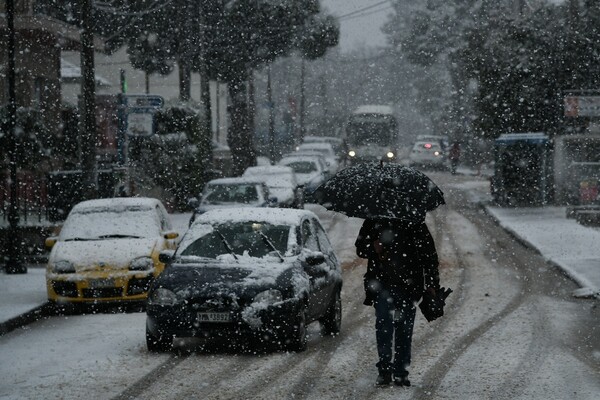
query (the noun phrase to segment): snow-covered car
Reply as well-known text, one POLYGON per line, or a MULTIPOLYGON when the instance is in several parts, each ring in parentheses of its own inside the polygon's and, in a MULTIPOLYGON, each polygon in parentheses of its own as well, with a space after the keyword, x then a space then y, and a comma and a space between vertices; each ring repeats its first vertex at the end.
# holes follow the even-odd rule
POLYGON ((337 157, 341 157, 345 156, 344 146, 342 138, 331 136, 314 136, 308 135, 303 138, 303 143, 327 143, 331 144, 334 150, 337 157))
POLYGON ((162 252, 161 259, 167 263, 167 269, 152 286, 147 307, 146 341, 149 351, 161 351, 171 349, 173 337, 201 337, 207 339, 258 339, 270 344, 282 343, 288 349, 303 351, 307 344, 307 324, 319 320, 323 334, 336 334, 340 332, 342 310, 340 295, 342 280, 340 266, 326 233, 315 214, 307 210, 240 208, 224 210, 214 210, 201 215, 185 234, 175 252, 162 252))
POLYGON ((310 200, 311 193, 321 184, 329 178, 330 173, 323 157, 317 154, 303 154, 293 153, 293 155, 284 156, 277 164, 291 167, 295 173, 299 184, 304 186, 305 200, 310 200))
POLYGON ((150 285, 163 270, 165 265, 158 260, 160 251, 175 248, 178 233, 172 230, 170 218, 162 203, 158 200, 149 198, 113 198, 85 201, 77 204, 68 215, 58 237, 47 238, 46 244, 51 250, 46 271, 47 292, 49 301, 53 303, 93 303, 119 301, 142 301, 146 299, 150 285))
POLYGON ((298 154, 309 153, 317 153, 323 156, 326 161, 330 171, 333 175, 338 169, 339 165, 339 159, 332 145, 328 143, 303 143, 298 146, 297 151, 298 154))
POLYGON ((439 142, 431 141, 424 141, 422 142, 416 142, 413 147, 409 155, 409 165, 414 166, 432 167, 441 168, 448 168, 447 160, 443 150, 439 142))
POLYGON ((248 167, 243 174, 244 177, 254 177, 262 180, 267 184, 270 195, 276 198, 278 207, 291 208, 303 208, 303 188, 298 184, 295 172, 291 167, 279 165, 269 165, 265 166, 248 167))
POLYGON ((200 202, 192 201, 190 205, 193 209, 193 213, 190 221, 190 225, 193 223, 197 216, 213 209, 238 207, 275 207, 277 204, 277 198, 270 196, 269 190, 264 180, 256 177, 235 177, 233 178, 222 178, 209 181, 205 187, 200 202))

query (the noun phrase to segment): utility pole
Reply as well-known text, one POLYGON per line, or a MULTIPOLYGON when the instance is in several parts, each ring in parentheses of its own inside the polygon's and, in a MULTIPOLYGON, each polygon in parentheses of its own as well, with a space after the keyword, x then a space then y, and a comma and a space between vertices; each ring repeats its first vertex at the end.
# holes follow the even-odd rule
POLYGON ((305 69, 305 61, 304 57, 301 57, 301 66, 300 89, 300 138, 299 142, 302 142, 306 133, 305 128, 305 69))
POLYGON ((8 90, 8 112, 10 167, 10 200, 8 214, 9 227, 8 236, 8 257, 6 261, 5 270, 6 274, 19 274, 26 273, 27 269, 23 264, 22 255, 20 250, 21 246, 20 234, 18 228, 19 221, 17 191, 18 184, 17 179, 17 145, 15 128, 16 124, 16 91, 15 84, 16 78, 15 55, 14 0, 6 0, 6 15, 8 35, 8 63, 7 68, 8 90))
POLYGON ((269 63, 267 71, 267 98, 269 109, 268 127, 269 131, 269 141, 270 159, 271 165, 275 165, 275 156, 276 158, 275 149, 275 136, 274 113, 274 107, 272 95, 271 65, 269 63))
POLYGON ((82 30, 81 33, 81 53, 82 87, 83 109, 81 113, 83 120, 80 126, 81 152, 83 174, 84 196, 87 200, 96 197, 97 193, 96 182, 96 169, 95 148, 97 136, 96 126, 95 103, 95 78, 94 55, 94 37, 92 29, 92 0, 83 0, 81 19, 82 30))

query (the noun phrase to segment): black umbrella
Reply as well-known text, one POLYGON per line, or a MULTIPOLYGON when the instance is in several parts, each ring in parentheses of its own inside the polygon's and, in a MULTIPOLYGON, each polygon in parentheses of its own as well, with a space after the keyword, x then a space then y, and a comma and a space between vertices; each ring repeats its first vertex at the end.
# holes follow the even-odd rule
POLYGON ((379 163, 374 162, 354 165, 341 170, 316 189, 313 194, 317 202, 329 210, 336 211, 351 217, 366 218, 391 218, 422 222, 426 213, 445 203, 442 191, 423 173, 413 168, 393 163, 379 163))
POLYGON ((448 289, 442 287, 436 291, 435 296, 432 295, 427 291, 424 292, 422 301, 419 303, 419 307, 422 313, 429 323, 430 322, 444 315, 445 300, 452 291, 449 287, 448 289))

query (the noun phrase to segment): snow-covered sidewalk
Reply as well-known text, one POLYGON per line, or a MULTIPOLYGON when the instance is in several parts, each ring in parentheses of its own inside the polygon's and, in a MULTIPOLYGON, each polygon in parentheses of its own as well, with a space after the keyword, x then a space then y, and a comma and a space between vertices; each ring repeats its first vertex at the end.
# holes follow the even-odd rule
POLYGON ((578 223, 573 219, 566 219, 566 207, 514 208, 488 207, 486 209, 488 213, 494 217, 501 226, 530 247, 537 249, 548 262, 560 268, 582 288, 574 294, 580 296, 600 296, 600 230, 583 226, 578 223))

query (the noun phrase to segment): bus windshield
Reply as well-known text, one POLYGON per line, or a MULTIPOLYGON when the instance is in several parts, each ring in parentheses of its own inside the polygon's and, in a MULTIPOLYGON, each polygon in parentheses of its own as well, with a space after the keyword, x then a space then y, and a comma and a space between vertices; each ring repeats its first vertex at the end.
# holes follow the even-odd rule
POLYGON ((396 142, 397 136, 397 123, 393 116, 380 114, 355 114, 350 117, 346 128, 347 140, 350 145, 361 144, 370 144, 382 146, 386 146, 396 142))

